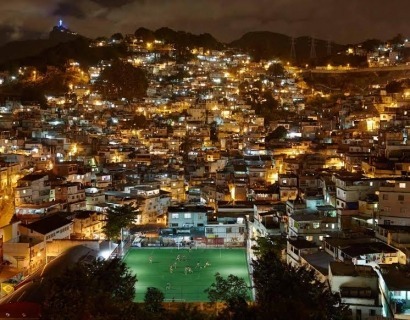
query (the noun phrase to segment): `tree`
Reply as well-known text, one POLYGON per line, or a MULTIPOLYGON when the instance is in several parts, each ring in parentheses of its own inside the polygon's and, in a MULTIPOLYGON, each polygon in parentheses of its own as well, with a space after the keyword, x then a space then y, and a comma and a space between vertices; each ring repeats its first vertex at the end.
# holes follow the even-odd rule
POLYGON ((219 141, 218 136, 218 125, 216 121, 213 121, 210 125, 210 140, 214 143, 219 141))
POLYGON ((103 82, 107 82, 109 86, 109 90, 115 93, 118 97, 123 98, 123 97, 131 101, 134 98, 139 98, 143 97, 146 93, 147 88, 148 84, 145 74, 143 70, 139 68, 135 68, 132 64, 122 62, 119 60, 114 61, 111 66, 112 67, 108 67, 103 70, 100 77, 103 82))
POLYGON ((134 34, 136 38, 140 39, 146 42, 152 42, 156 39, 155 38, 154 32, 146 28, 142 27, 141 27, 137 29, 134 34))
POLYGON ((228 311, 233 312, 240 310, 247 310, 247 301, 250 299, 249 294, 249 289, 244 279, 231 274, 226 278, 222 277, 219 273, 215 273, 215 282, 211 284, 211 286, 204 291, 209 294, 208 295, 209 300, 214 303, 220 302, 224 302, 227 306, 228 311))
POLYGON ((271 76, 276 78, 281 77, 283 77, 285 74, 285 70, 282 64, 280 63, 274 63, 270 65, 267 71, 267 74, 271 76))
POLYGON ((103 232, 104 232, 108 239, 114 239, 118 240, 118 239, 123 228, 125 228, 132 224, 136 218, 138 214, 138 209, 133 206, 133 204, 125 204, 125 205, 114 207, 108 208, 106 216, 106 224, 103 228, 103 232))
POLYGON ((402 85, 402 83, 398 81, 394 80, 393 80, 387 84, 386 87, 386 92, 389 93, 398 93, 402 91, 403 90, 402 85))
POLYGON ((124 262, 119 259, 113 259, 111 260, 95 260, 90 263, 77 263, 71 268, 66 269, 61 275, 47 280, 45 285, 46 291, 45 299, 43 309, 43 315, 45 319, 61 320, 68 319, 137 319, 136 315, 140 313, 137 305, 133 302, 135 295, 135 290, 136 276, 132 274, 124 262))
POLYGON ((340 296, 331 292, 328 287, 315 276, 314 270, 310 270, 303 267, 297 268, 290 265, 282 261, 275 251, 275 244, 266 240, 263 244, 263 250, 256 250, 257 259, 252 261, 254 286, 256 291, 256 299, 258 314, 260 318, 268 317, 275 320, 288 319, 347 319, 348 313, 347 307, 341 303, 340 296))
POLYGON ((269 141, 274 139, 279 140, 277 139, 282 139, 286 138, 288 132, 286 128, 283 126, 278 126, 277 128, 267 135, 266 140, 266 142, 270 142, 269 141))
POLYGON ((111 38, 112 40, 117 41, 122 41, 124 38, 122 34, 120 33, 116 33, 112 35, 111 38))
POLYGON ((148 287, 144 298, 145 305, 145 309, 150 312, 159 312, 163 310, 162 304, 164 300, 164 293, 157 288, 153 287, 148 287))

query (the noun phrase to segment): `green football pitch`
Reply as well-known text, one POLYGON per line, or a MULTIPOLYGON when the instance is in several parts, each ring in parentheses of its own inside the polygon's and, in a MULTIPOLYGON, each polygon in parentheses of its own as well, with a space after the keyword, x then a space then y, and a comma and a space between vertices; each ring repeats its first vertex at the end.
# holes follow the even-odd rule
MULTIPOLYGON (((153 287, 157 288, 163 292, 165 296, 165 301, 186 302, 207 302, 208 298, 204 290, 210 286, 215 280, 214 275, 218 272, 225 277, 232 274, 244 279, 250 287, 250 282, 245 249, 211 249, 193 248, 193 250, 172 248, 131 248, 127 254, 124 260, 129 268, 137 277, 135 301, 140 302, 144 300, 145 293, 148 287, 153 287)), ((251 297, 251 291, 249 291, 249 297, 251 297)))

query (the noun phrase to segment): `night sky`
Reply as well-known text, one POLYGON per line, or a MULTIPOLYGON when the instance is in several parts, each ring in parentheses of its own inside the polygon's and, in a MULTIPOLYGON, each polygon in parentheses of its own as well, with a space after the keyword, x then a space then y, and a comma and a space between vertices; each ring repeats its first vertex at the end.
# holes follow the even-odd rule
POLYGON ((116 32, 131 33, 141 26, 154 30, 163 26, 195 33, 209 32, 222 41, 230 41, 240 37, 244 32, 265 30, 283 33, 292 36, 308 35, 345 44, 357 42, 370 38, 388 39, 399 33, 410 37, 410 0, 247 0, 0 0, 0 43, 12 40, 45 37, 60 17, 69 29, 88 37, 109 36, 116 32))

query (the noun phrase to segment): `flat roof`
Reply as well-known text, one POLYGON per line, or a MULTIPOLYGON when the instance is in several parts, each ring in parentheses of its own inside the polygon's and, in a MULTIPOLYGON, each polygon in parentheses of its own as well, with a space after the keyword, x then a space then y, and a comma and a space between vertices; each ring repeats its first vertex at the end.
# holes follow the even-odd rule
POLYGON ((318 248, 318 246, 313 242, 309 241, 305 239, 288 239, 288 241, 290 244, 298 249, 311 248, 318 248))
POLYGON ((368 254, 381 253, 396 253, 398 250, 384 243, 380 242, 373 242, 371 243, 357 243, 353 245, 349 246, 345 248, 340 248, 343 252, 351 257, 355 257, 368 254))
POLYGON ((326 252, 322 250, 318 250, 320 251, 314 253, 308 254, 302 254, 301 256, 311 265, 322 274, 325 276, 328 276, 328 271, 329 263, 334 262, 334 258, 326 252))
POLYGON ((359 265, 354 265, 353 263, 349 263, 337 261, 330 261, 329 265, 332 275, 337 276, 354 276, 377 277, 377 274, 371 266, 359 265))
POLYGON ((73 222, 57 214, 52 214, 54 215, 51 215, 29 224, 24 224, 20 225, 28 229, 33 230, 41 234, 45 235, 64 226, 71 224, 73 222))
POLYGON ((381 271, 381 275, 383 278, 389 291, 410 291, 410 280, 409 271, 403 270, 401 266, 396 264, 388 265, 382 264, 384 265, 378 265, 381 271))

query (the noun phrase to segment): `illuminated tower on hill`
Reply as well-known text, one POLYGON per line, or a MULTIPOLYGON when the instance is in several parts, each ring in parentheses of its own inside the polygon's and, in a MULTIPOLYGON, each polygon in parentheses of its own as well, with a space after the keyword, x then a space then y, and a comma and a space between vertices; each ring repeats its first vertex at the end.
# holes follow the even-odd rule
POLYGON ((49 38, 53 40, 55 40, 59 42, 64 42, 73 40, 79 37, 77 33, 73 32, 67 28, 66 27, 62 19, 59 19, 56 25, 55 25, 50 33, 49 38))

